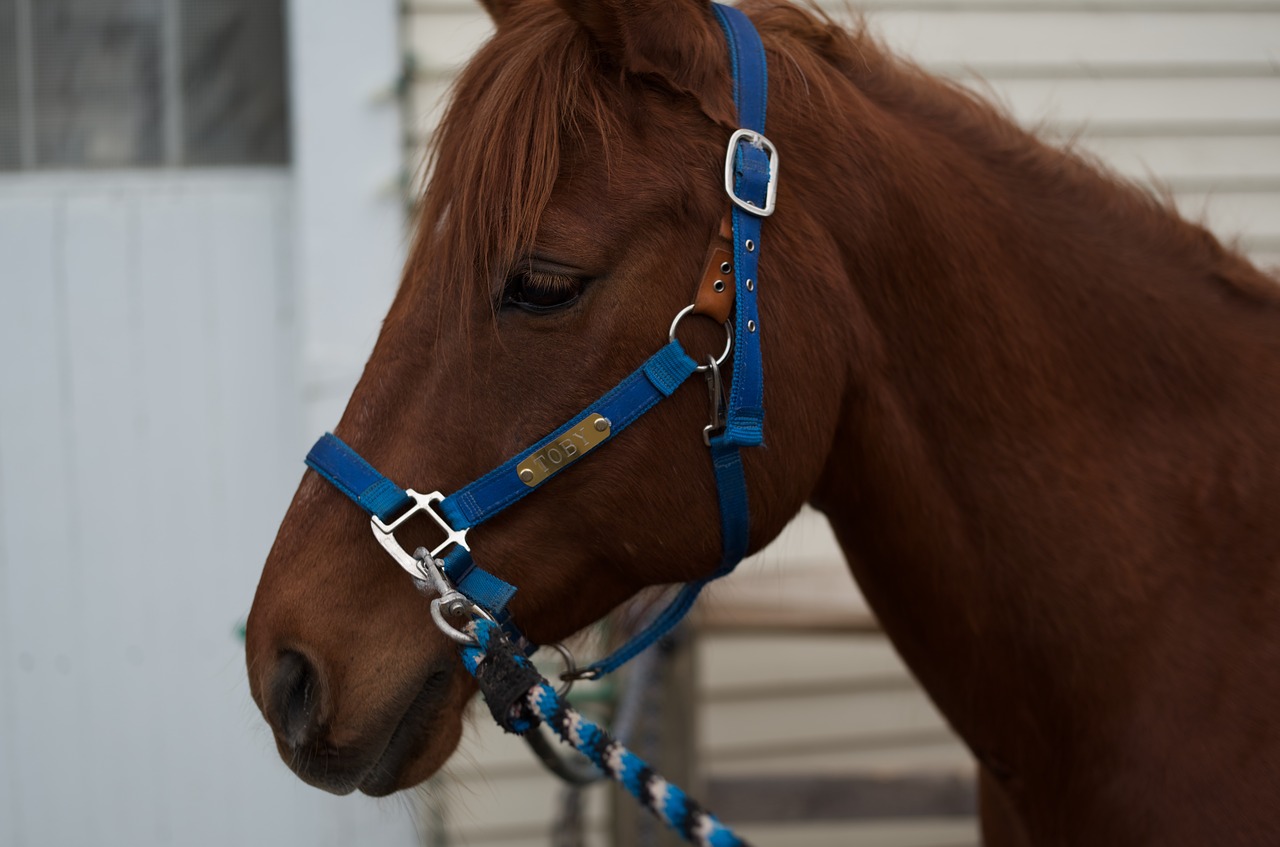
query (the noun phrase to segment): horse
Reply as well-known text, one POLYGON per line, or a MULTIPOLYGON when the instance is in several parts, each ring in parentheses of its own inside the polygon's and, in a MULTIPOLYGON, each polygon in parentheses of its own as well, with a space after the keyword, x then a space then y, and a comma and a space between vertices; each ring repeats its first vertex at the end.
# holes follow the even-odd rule
MULTIPOLYGON (((899 653, 977 761, 982 833, 987 845, 1277 844, 1280 826, 1280 292, 1275 281, 1164 201, 1072 150, 1049 146, 977 96, 892 55, 867 34, 781 0, 745 0, 769 56, 769 135, 785 160, 759 263, 759 326, 767 403, 763 447, 743 451, 753 551, 769 543, 806 502, 828 517, 858 585, 899 653)), ((727 203, 719 172, 735 117, 724 41, 705 0, 483 0, 496 31, 461 73, 441 125, 404 275, 367 365, 335 432, 393 479, 452 491, 560 424, 663 344, 671 317, 687 304, 727 203)), ((284 759, 304 781, 336 793, 388 794, 428 779, 457 747, 473 685, 449 640, 427 620, 430 602, 371 541, 365 519, 314 473, 305 473, 266 561, 246 629, 250 688, 284 759)), ((700 431, 707 418, 707 393, 688 384, 616 439, 471 535, 476 558, 518 588, 510 613, 532 640, 545 644, 573 634, 650 586, 699 580, 715 571, 722 550, 715 491, 700 431)), ((717 353, 724 330, 702 319, 685 321, 680 336, 696 359, 717 353)))

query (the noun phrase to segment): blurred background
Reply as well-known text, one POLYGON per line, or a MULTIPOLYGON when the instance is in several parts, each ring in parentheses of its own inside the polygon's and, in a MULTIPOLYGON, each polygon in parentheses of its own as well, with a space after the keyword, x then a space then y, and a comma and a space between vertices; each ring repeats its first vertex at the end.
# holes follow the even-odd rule
MULTIPOLYGON (((488 19, 470 1, 436 0, 0 0, 0 845, 489 845, 659 844, 600 788, 568 796, 519 744, 478 719, 460 755, 426 790, 385 800, 335 798, 305 786, 285 769, 246 690, 240 632, 261 565, 313 437, 335 423, 389 305, 407 243, 406 220, 424 150, 454 71, 489 33, 488 19)), ((781 541, 716 590, 647 687, 635 737, 761 845, 969 845, 977 843, 968 758, 897 661, 858 599, 821 518, 803 514, 781 541)), ((980 87, 1051 139, 1074 138, 1125 174, 1166 188, 1189 216, 1205 219, 1264 265, 1280 265, 1280 3, 1275 0, 867 0, 855 4, 890 44, 936 71, 980 87)), ((603 711, 631 687, 584 692, 603 711)))

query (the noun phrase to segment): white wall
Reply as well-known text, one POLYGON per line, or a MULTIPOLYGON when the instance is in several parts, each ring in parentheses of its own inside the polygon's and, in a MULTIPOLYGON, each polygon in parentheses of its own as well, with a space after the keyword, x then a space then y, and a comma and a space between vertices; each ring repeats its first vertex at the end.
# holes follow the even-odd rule
POLYGON ((248 699, 237 627, 251 600, 255 576, 290 492, 280 448, 297 425, 297 389, 291 367, 294 323, 289 284, 290 181, 284 172, 234 174, 25 175, 0 180, 0 663, 0 843, 10 845, 252 844, 262 832, 288 839, 295 822, 316 817, 318 804, 290 784, 248 699))
POLYGON ((195 845, 410 845, 418 842, 413 814, 405 802, 332 797, 303 784, 283 765, 248 693, 238 626, 247 613, 264 557, 301 472, 306 447, 336 416, 366 356, 396 283, 403 254, 399 113, 384 96, 400 69, 396 3, 305 0, 289 8, 295 163, 290 169, 11 174, 0 177, 0 847, 195 845))
POLYGON ((406 240, 401 174, 403 168, 400 111, 391 89, 402 68, 397 4, 393 0, 353 3, 346 0, 293 0, 289 4, 289 48, 294 139, 293 164, 296 209, 295 250, 306 425, 301 457, 314 438, 334 425, 367 358, 399 281, 406 240))

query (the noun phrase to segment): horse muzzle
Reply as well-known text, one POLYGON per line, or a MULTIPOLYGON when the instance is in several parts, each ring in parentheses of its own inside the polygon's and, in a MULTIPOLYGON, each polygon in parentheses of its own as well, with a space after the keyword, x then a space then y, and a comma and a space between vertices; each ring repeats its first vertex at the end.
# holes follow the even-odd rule
POLYGON ((272 731, 280 757, 303 782, 341 796, 359 790, 372 796, 384 796, 422 781, 439 767, 456 746, 461 733, 461 713, 473 688, 451 651, 417 675, 403 680, 396 674, 382 674, 351 687, 368 692, 356 702, 357 690, 341 691, 322 662, 302 651, 288 649, 280 651, 273 664, 255 675, 250 687, 272 731), (383 702, 369 702, 379 696, 383 702))

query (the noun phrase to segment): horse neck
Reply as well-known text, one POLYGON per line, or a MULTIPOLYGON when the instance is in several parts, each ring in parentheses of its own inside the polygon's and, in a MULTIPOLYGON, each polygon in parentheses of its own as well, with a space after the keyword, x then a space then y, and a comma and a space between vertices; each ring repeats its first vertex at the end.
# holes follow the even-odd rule
POLYGON ((902 654, 970 744, 980 748, 1019 730, 1026 751, 1075 725, 1083 703, 1113 704, 1127 695, 1134 649, 1152 647, 1149 612, 1156 597, 1186 607, 1188 627, 1206 612, 1204 560, 1220 561, 1226 538, 1241 546, 1240 582, 1275 568, 1274 541, 1248 528, 1280 504, 1274 445, 1280 444, 1280 303, 1272 283, 1197 227, 1184 223, 1151 198, 1075 158, 1048 148, 964 94, 886 62, 854 78, 856 109, 814 134, 804 160, 821 162, 828 175, 800 175, 814 219, 842 222, 831 230, 847 275, 836 319, 854 328, 841 430, 812 502, 829 516, 864 593, 902 654), (831 173, 847 175, 833 191, 831 173))

